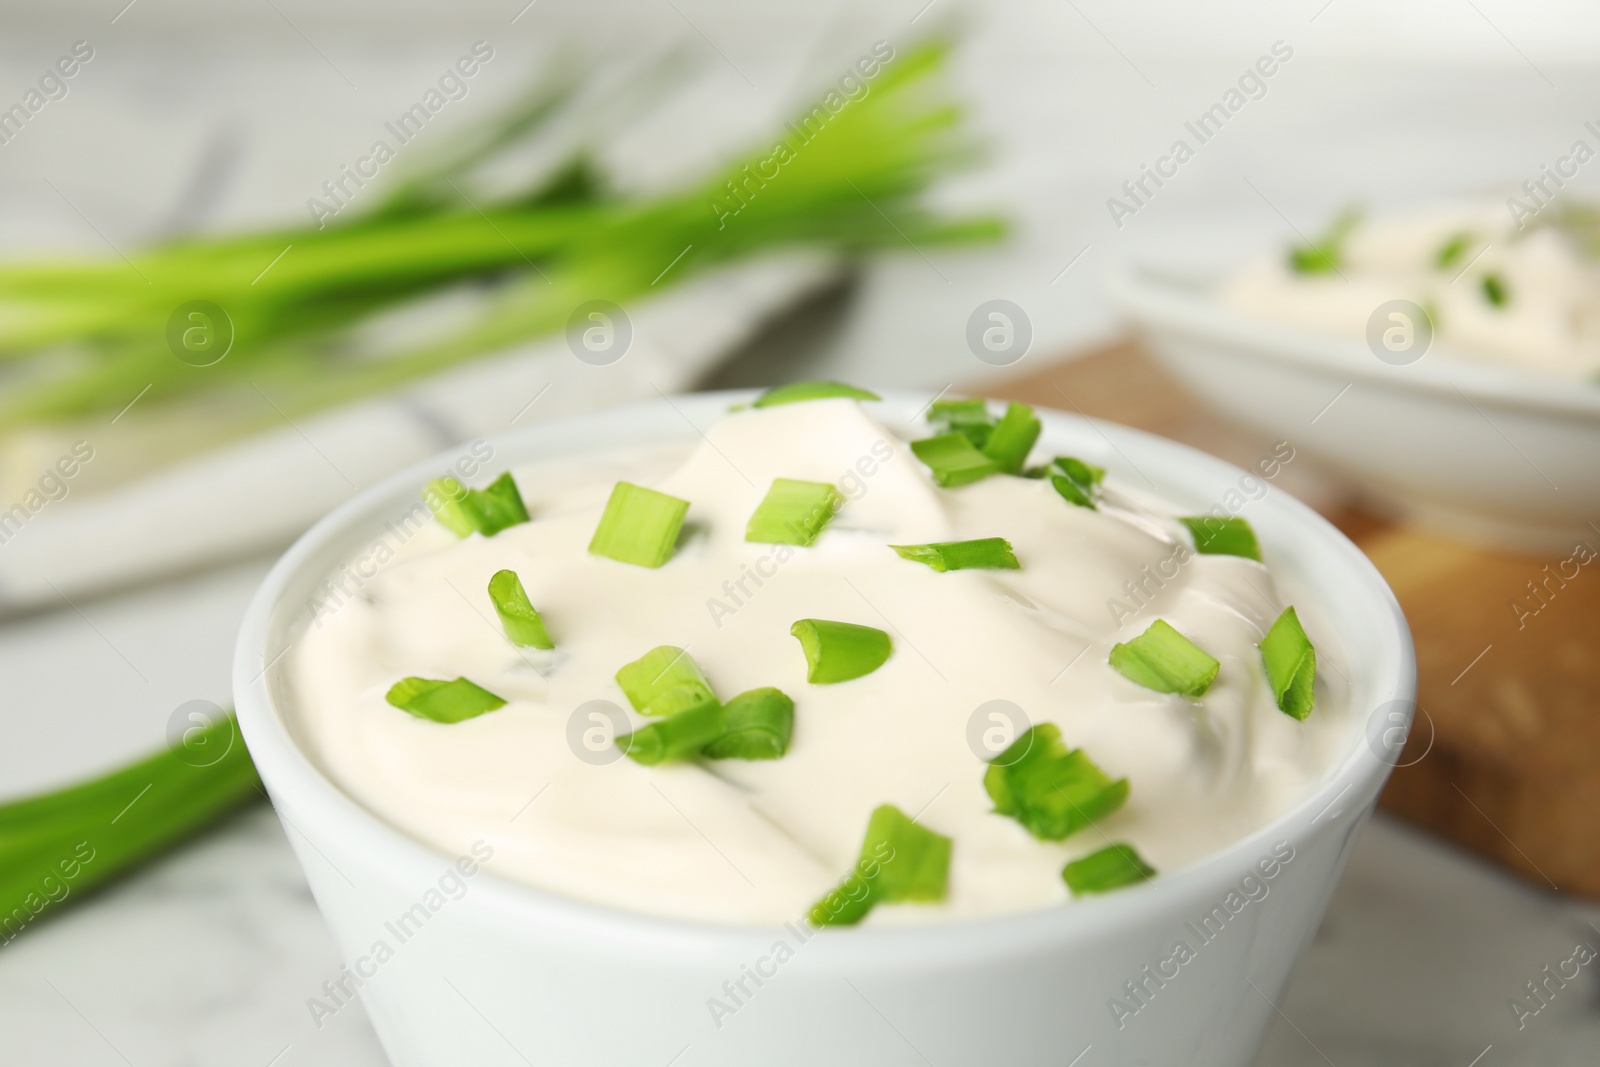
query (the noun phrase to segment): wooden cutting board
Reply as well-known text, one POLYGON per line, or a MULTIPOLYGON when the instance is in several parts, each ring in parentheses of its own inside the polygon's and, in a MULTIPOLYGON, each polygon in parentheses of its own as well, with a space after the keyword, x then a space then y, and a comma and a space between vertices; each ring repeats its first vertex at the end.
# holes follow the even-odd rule
MULTIPOLYGON (((1367 553, 1392 586, 1414 632, 1420 675, 1417 723, 1380 802, 1385 808, 1552 889, 1600 897, 1600 560, 1581 566, 1570 552, 1547 558, 1490 550, 1394 523, 1353 507, 1322 502, 1327 515, 1367 553)), ((1130 341, 993 384, 988 394, 1106 419, 1176 439, 1237 462, 1257 456, 1262 444, 1211 415, 1130 341)), ((1600 552, 1600 532, 1586 546, 1600 552)))

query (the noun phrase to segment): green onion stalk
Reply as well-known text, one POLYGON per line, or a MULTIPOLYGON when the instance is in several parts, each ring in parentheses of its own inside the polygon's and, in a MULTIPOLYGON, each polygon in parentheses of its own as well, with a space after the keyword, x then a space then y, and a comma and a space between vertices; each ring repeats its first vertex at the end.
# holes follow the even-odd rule
POLYGON ((996 238, 1003 228, 994 217, 940 218, 921 202, 930 182, 975 154, 937 80, 947 47, 930 42, 893 59, 864 95, 821 122, 800 118, 721 173, 663 196, 612 194, 585 152, 524 188, 495 196, 477 192, 475 176, 536 136, 561 108, 561 92, 537 94, 391 190, 367 215, 310 226, 177 242, 121 258, 0 265, 0 432, 116 413, 149 385, 147 407, 248 396, 257 388, 289 417, 366 396, 563 328, 578 305, 597 299, 624 305, 713 267, 782 249, 812 248, 845 255, 996 238), (477 297, 470 320, 442 335, 375 350, 361 327, 425 298, 466 291, 477 297), (219 308, 193 317, 180 311, 199 302, 219 308))
POLYGON ((175 744, 139 761, 68 788, 0 804, 0 945, 6 944, 55 911, 181 841, 186 840, 261 793, 259 779, 231 715, 185 733, 175 744))

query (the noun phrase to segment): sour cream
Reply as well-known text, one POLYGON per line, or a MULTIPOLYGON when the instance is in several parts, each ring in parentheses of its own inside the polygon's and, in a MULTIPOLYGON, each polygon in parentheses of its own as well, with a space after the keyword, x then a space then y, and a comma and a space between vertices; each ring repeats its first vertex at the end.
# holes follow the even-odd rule
MULTIPOLYGON (((1046 481, 998 475, 955 490, 938 489, 904 441, 854 401, 833 399, 731 413, 694 445, 514 468, 532 519, 489 538, 458 539, 434 523, 408 536, 354 595, 322 610, 291 651, 292 709, 311 755, 346 792, 391 824, 452 856, 488 844, 494 874, 560 895, 637 912, 722 923, 776 924, 799 918, 853 868, 872 809, 889 802, 954 842, 945 902, 878 906, 869 925, 921 923, 1069 905, 1062 865, 1114 841, 1128 841, 1161 872, 1180 868, 1272 821, 1323 782, 1351 736, 1342 665, 1321 642, 1316 711, 1302 724, 1276 709, 1255 646, 1284 607, 1269 562, 1196 554, 1173 506, 1108 476, 1099 510, 1070 506, 1046 481), (662 644, 685 647, 722 698, 773 685, 795 700, 795 729, 788 754, 779 760, 640 765, 607 748, 607 714, 641 725, 612 677, 619 667, 662 644), (1110 775, 1130 779, 1131 798, 1119 811, 1060 843, 1043 842, 993 808, 982 782, 985 763, 1029 723, 1051 722, 1110 775), (690 501, 685 535, 671 561, 653 571, 586 552, 613 484, 623 478, 690 501), (1149 691, 1110 668, 1107 654, 1161 617, 1221 661, 1220 677, 1200 701, 1149 691), (836 483, 847 503, 811 548, 746 543, 745 523, 776 477, 836 483), (791 624, 805 617, 860 623, 890 632, 895 652, 875 673, 841 684, 811 686, 791 624), (385 702, 387 688, 407 675, 468 679, 508 700, 503 708, 451 726, 418 719, 385 702), (515 569, 557 646, 553 653, 514 648, 503 638, 485 587, 498 569, 515 569), (1022 570, 937 572, 885 546, 1001 536, 1012 542, 1022 570)), ((1315 604, 1295 605, 1314 642, 1319 637, 1315 604)))
POLYGON ((1247 266, 1225 281, 1220 294, 1223 303, 1251 316, 1338 337, 1367 340, 1370 320, 1381 306, 1401 298, 1427 311, 1434 328, 1433 350, 1440 355, 1509 366, 1554 377, 1595 381, 1600 374, 1600 269, 1562 229, 1521 218, 1521 229, 1503 204, 1485 203, 1444 207, 1429 212, 1359 224, 1346 238, 1338 272, 1301 273, 1290 270, 1287 256, 1278 253, 1247 266), (1493 303, 1486 287, 1498 287, 1504 300, 1493 303), (1456 250, 1441 263, 1441 252, 1454 242, 1456 250))

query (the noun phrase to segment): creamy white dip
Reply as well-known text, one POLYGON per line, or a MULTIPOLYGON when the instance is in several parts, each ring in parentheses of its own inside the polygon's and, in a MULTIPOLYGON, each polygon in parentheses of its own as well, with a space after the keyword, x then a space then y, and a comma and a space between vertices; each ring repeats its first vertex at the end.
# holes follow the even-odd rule
POLYGON ((1344 243, 1338 272, 1302 273, 1290 269, 1287 256, 1279 251, 1236 272, 1221 288, 1222 303, 1251 316, 1338 337, 1365 340, 1373 311, 1391 300, 1406 299, 1427 311, 1434 324, 1433 352, 1565 378, 1594 380, 1600 373, 1600 269, 1562 229, 1523 220, 1520 230, 1502 203, 1447 206, 1429 212, 1357 224, 1344 243), (1502 291, 1503 303, 1494 304, 1485 288, 1487 280, 1502 291), (1454 241, 1459 249, 1442 264, 1439 253, 1454 241))
POLYGON ((855 401, 833 399, 730 413, 695 446, 513 469, 532 519, 489 538, 458 539, 435 524, 409 538, 351 600, 321 613, 291 651, 293 710, 314 757, 343 789, 383 819, 453 856, 487 841, 494 874, 551 892, 632 911, 716 922, 774 924, 799 918, 853 868, 872 809, 890 802, 955 843, 944 903, 879 905, 866 922, 880 926, 995 914, 1068 904, 1062 864, 1122 840, 1162 872, 1180 868, 1280 816, 1324 780, 1351 737, 1341 662, 1319 634, 1315 604, 1296 605, 1320 656, 1316 711, 1302 724, 1276 709, 1256 644, 1283 607, 1269 562, 1195 554, 1174 508, 1109 475, 1098 511, 1070 505, 1045 481, 998 475, 955 490, 938 489, 906 444, 855 401), (641 765, 623 757, 595 766, 568 747, 574 709, 598 699, 628 708, 613 673, 657 645, 685 647, 723 700, 755 687, 776 686, 795 700, 793 744, 781 760, 641 765), (993 749, 973 750, 974 712, 997 699, 1017 705, 1033 723, 1052 722, 1112 777, 1128 777, 1132 796, 1118 812, 1059 843, 1039 841, 1013 819, 992 813, 981 760, 1011 739, 1003 721, 977 716, 993 749), (690 501, 686 534, 675 557, 656 571, 594 556, 586 550, 612 486, 621 477, 690 501), (1159 616, 1221 660, 1220 677, 1200 701, 1149 691, 1108 666, 1111 645, 1134 638, 1159 616), (837 483, 847 502, 812 548, 746 543, 746 521, 775 477, 837 483), (853 622, 889 631, 895 652, 875 673, 841 684, 812 686, 790 624, 804 617, 853 622), (508 700, 504 708, 450 726, 416 718, 386 703, 385 690, 406 675, 469 679, 508 700), (512 646, 501 634, 485 584, 502 567, 516 570, 558 647, 546 654, 512 646), (885 546, 1001 536, 1010 540, 1023 569, 937 572, 885 546))

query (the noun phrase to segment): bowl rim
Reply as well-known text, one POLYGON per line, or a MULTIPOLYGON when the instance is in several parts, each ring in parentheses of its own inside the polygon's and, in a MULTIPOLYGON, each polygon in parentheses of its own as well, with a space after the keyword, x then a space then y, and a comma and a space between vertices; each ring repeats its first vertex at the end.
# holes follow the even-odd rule
MULTIPOLYGON (((1276 841, 1303 841, 1342 799, 1350 797, 1328 822, 1358 825, 1392 767, 1370 745, 1357 742, 1320 787, 1282 815, 1232 843, 1148 883, 1063 906, 999 915, 884 928, 807 928, 828 947, 807 953, 821 963, 843 967, 906 962, 988 957, 1032 949, 1042 943, 1141 926, 1169 895, 1187 901, 1209 898, 1220 885, 1235 883, 1276 841)), ((310 566, 325 575, 323 553, 383 505, 414 496, 418 487, 469 448, 463 444, 402 470, 357 493, 312 526, 276 562, 251 599, 238 635, 233 666, 233 687, 240 729, 281 818, 304 837, 282 809, 315 810, 319 831, 358 846, 383 872, 438 871, 453 858, 385 821, 339 787, 296 742, 273 698, 269 678, 279 672, 289 646, 273 654, 268 643, 282 605, 304 607, 283 595, 310 566)), ((478 906, 511 925, 537 930, 542 937, 578 938, 591 947, 607 945, 633 954, 646 947, 677 955, 759 951, 798 926, 732 925, 632 912, 565 896, 484 872, 474 878, 471 896, 478 906)), ((1384 703, 1403 702, 1408 718, 1415 710, 1416 663, 1411 635, 1400 606, 1375 566, 1344 534, 1302 502, 1280 489, 1259 502, 1282 511, 1330 566, 1343 567, 1352 597, 1358 592, 1379 621, 1387 656, 1373 685, 1384 703)), ((556 443, 577 424, 613 425, 622 431, 669 406, 687 424, 678 439, 692 441, 693 414, 716 415, 759 394, 759 390, 730 390, 667 397, 531 425, 487 439, 512 467, 540 454, 540 443, 556 443)), ((1103 438, 1114 452, 1109 465, 1135 470, 1129 451, 1174 470, 1236 480, 1244 471, 1199 450, 1129 427, 1035 406, 1046 427, 1103 438)), ((925 410, 935 394, 878 389, 883 404, 902 410, 925 410)), ((1179 485, 1182 473, 1172 473, 1167 486, 1179 485)))
POLYGON ((1135 325, 1151 324, 1203 333, 1237 347, 1238 351, 1289 364, 1305 364, 1349 378, 1399 389, 1506 408, 1515 406, 1546 415, 1554 411, 1600 419, 1600 387, 1556 377, 1520 372, 1512 368, 1444 355, 1437 359, 1421 358, 1407 365, 1391 365, 1375 359, 1362 342, 1320 334, 1248 316, 1227 307, 1215 298, 1213 285, 1188 280, 1186 270, 1143 261, 1123 268, 1108 277, 1106 292, 1135 325))

